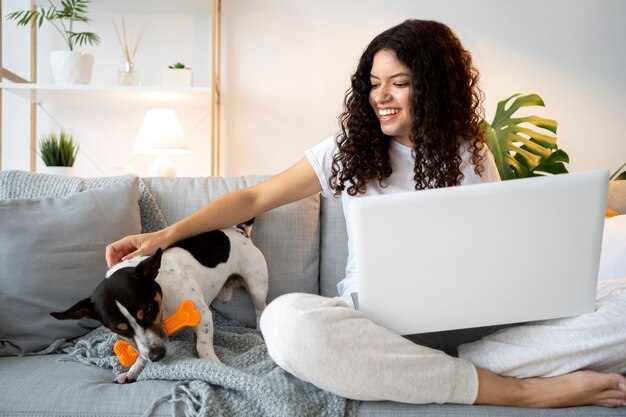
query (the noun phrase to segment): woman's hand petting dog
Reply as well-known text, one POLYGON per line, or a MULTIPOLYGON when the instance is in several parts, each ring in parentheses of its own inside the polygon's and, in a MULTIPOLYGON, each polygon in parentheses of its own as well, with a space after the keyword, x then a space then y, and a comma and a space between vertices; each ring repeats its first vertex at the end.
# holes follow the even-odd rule
POLYGON ((138 256, 150 256, 156 253, 157 249, 161 248, 165 249, 168 245, 164 244, 164 237, 161 231, 150 233, 131 235, 107 245, 105 256, 108 267, 112 267, 120 262, 128 260, 138 256))

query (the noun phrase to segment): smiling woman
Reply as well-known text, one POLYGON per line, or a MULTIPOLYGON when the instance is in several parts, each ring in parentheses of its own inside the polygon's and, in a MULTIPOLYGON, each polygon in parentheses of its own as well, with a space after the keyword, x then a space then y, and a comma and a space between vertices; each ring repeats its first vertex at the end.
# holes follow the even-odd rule
MULTIPOLYGON (((329 298, 307 293, 285 294, 271 301, 261 317, 260 325, 270 356, 291 374, 337 395, 358 400, 391 400, 406 403, 452 402, 535 407, 557 407, 582 404, 622 405, 626 399, 626 378, 616 373, 572 372, 579 369, 567 352, 561 351, 552 361, 569 365, 572 373, 553 378, 532 378, 521 380, 476 367, 472 362, 417 344, 373 322, 353 305, 352 296, 358 292, 358 273, 354 257, 355 247, 350 212, 354 199, 366 195, 387 194, 494 181, 500 179, 493 157, 486 145, 480 128, 481 96, 470 54, 446 25, 434 21, 408 20, 377 35, 365 50, 352 77, 341 119, 341 131, 305 152, 305 157, 285 171, 251 187, 237 190, 211 202, 192 214, 158 232, 128 236, 107 246, 107 261, 112 264, 136 255, 149 255, 182 239, 242 222, 280 206, 319 194, 340 199, 347 226, 348 254, 345 278, 336 285, 340 297, 329 298)), ((602 337, 599 359, 618 356, 618 362, 624 364, 623 357, 602 337)), ((548 341, 537 350, 543 353, 558 345, 548 341)), ((519 366, 533 371, 533 362, 521 359, 519 366)), ((599 367, 598 371, 621 372, 619 367, 599 367)), ((455 341, 462 345, 465 337, 457 335, 455 341)), ((454 207, 462 217, 464 207, 454 207)), ((588 355, 583 344, 580 356, 588 355)), ((613 317, 624 317, 611 309, 613 317)), ((482 248, 479 235, 475 244, 482 248)))
POLYGON ((375 38, 365 50, 352 77, 351 86, 345 97, 345 110, 341 116, 342 133, 337 141, 338 151, 330 178, 332 187, 337 195, 345 189, 352 196, 364 193, 367 181, 376 181, 382 185, 393 174, 388 158, 390 140, 410 148, 414 154, 413 167, 414 189, 435 188, 462 184, 467 173, 463 172, 461 154, 467 150, 474 173, 478 175, 484 172, 485 144, 479 123, 482 119, 482 93, 478 86, 478 72, 472 62, 472 57, 451 29, 441 23, 414 20, 387 30, 375 38))
POLYGON ((385 135, 390 136, 399 143, 412 148, 410 136, 412 121, 410 109, 410 82, 412 71, 398 60, 392 51, 382 50, 375 54, 370 77, 371 89, 369 98, 370 104, 378 116, 382 131, 385 135))

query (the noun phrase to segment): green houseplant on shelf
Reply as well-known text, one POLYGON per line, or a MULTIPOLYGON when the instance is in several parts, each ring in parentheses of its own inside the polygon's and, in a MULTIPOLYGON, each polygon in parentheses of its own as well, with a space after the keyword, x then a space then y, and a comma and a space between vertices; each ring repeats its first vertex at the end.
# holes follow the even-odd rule
POLYGON ((557 121, 536 116, 513 117, 520 108, 532 106, 546 106, 539 95, 535 94, 523 95, 515 94, 510 97, 498 103, 495 116, 491 125, 486 121, 482 121, 482 127, 486 137, 489 148, 494 156, 496 164, 502 180, 528 177, 551 174, 560 174, 569 172, 564 164, 569 163, 569 157, 566 152, 558 148, 556 135, 557 127, 557 121))
POLYGON ((163 76, 163 82, 164 86, 175 87, 188 87, 193 85, 193 76, 192 69, 184 64, 185 63, 177 62, 171 65, 164 69, 163 76))
POLYGON ((54 132, 42 135, 39 141, 39 153, 45 165, 45 169, 41 172, 62 175, 74 175, 75 173, 73 166, 79 149, 79 145, 74 140, 73 136, 62 129, 58 135, 54 132))
POLYGON ((89 84, 93 62, 93 56, 89 54, 75 51, 75 47, 86 45, 97 46, 100 42, 99 36, 92 32, 77 32, 74 27, 78 23, 87 23, 91 21, 87 16, 87 7, 91 0, 64 0, 58 1, 48 0, 49 8, 41 7, 13 12, 7 15, 7 19, 17 21, 17 26, 36 25, 40 28, 44 21, 48 21, 63 38, 69 50, 59 51, 51 51, 50 56, 54 82, 58 84, 89 84))

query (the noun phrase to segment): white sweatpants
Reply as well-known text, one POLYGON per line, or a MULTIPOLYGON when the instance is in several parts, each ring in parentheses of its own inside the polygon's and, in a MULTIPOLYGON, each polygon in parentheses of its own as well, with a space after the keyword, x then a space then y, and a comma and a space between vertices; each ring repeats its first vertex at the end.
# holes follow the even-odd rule
POLYGON ((478 381, 475 368, 469 362, 446 355, 442 352, 418 345, 368 320, 362 313, 351 308, 341 298, 327 298, 316 295, 293 293, 279 297, 271 302, 261 316, 260 326, 270 355, 278 365, 294 375, 323 389, 347 398, 359 400, 390 400, 408 403, 473 403, 477 395, 478 381))
POLYGON ((459 356, 478 366, 502 375, 518 377, 545 376, 556 376, 582 369, 594 370, 600 372, 617 372, 626 375, 626 281, 617 280, 613 282, 601 282, 598 288, 595 312, 570 318, 541 321, 502 330, 484 337, 476 342, 460 345, 458 349, 459 356))
POLYGON ((370 321, 339 298, 327 298, 315 295, 294 293, 281 296, 270 303, 262 315, 260 325, 270 356, 283 368, 294 375, 332 393, 356 400, 388 400, 409 403, 474 403, 477 395, 478 381, 474 365, 505 375, 516 376, 544 376, 560 374, 583 368, 626 373, 626 283, 604 287, 599 293, 596 313, 569 319, 551 320, 501 330, 476 342, 459 346, 460 358, 455 358, 437 350, 418 345, 370 321))

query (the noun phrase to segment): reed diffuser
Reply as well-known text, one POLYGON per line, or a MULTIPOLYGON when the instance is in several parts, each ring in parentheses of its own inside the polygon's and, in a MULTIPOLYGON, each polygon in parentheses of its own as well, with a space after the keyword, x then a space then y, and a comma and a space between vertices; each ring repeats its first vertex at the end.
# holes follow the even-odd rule
POLYGON ((118 81, 120 85, 131 86, 140 85, 140 79, 139 74, 136 70, 134 60, 136 53, 145 31, 143 27, 140 29, 138 36, 134 39, 128 39, 124 17, 121 17, 121 34, 114 20, 113 23, 117 37, 125 59, 124 71, 119 71, 118 81))

